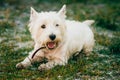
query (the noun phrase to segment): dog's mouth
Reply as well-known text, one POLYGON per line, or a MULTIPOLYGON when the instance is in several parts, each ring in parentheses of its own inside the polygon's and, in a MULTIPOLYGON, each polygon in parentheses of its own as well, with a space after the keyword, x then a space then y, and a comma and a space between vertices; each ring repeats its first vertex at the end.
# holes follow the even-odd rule
POLYGON ((46 47, 47 45, 47 48, 51 50, 56 48, 58 44, 57 42, 47 42, 46 47))

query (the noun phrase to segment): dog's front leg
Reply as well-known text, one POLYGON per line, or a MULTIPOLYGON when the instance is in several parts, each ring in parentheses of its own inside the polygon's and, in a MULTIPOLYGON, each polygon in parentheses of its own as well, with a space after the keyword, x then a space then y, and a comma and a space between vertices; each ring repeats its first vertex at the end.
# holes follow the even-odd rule
POLYGON ((21 62, 17 64, 16 63, 16 68, 23 69, 21 68, 26 68, 33 65, 31 64, 36 61, 41 61, 42 59, 42 52, 40 50, 32 59, 33 54, 36 50, 38 47, 36 44, 35 47, 33 51, 29 53, 29 55, 21 62))
POLYGON ((45 64, 41 64, 38 68, 38 70, 41 70, 39 71, 44 70, 48 70, 56 66, 57 65, 63 65, 67 64, 69 57, 66 47, 65 49, 66 46, 62 47, 64 46, 61 47, 57 49, 59 50, 56 50, 55 54, 53 53, 48 53, 52 55, 50 56, 46 56, 46 57, 48 60, 49 61, 45 64))
POLYGON ((30 66, 31 66, 32 59, 30 58, 28 57, 30 56, 27 57, 21 62, 17 64, 16 63, 16 68, 21 69, 26 68, 30 66))
POLYGON ((55 59, 51 61, 50 61, 45 64, 41 64, 38 68, 38 70, 41 70, 39 71, 44 70, 48 70, 56 66, 57 65, 65 65, 65 62, 59 59, 55 59))

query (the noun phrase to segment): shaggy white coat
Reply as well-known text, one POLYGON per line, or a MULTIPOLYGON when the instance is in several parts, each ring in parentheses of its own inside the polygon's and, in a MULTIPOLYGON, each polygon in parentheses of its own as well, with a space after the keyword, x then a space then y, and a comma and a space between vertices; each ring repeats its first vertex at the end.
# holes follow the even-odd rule
POLYGON ((33 51, 29 53, 28 57, 27 57, 21 62, 16 65, 17 68, 25 68, 32 65, 30 64, 36 61, 42 61, 44 57, 48 59, 48 62, 44 64, 44 63, 39 66, 38 68, 39 70, 46 69, 50 69, 57 65, 64 65, 68 63, 68 59, 74 54, 77 54, 75 53, 82 50, 87 54, 89 54, 90 51, 92 51, 94 44, 94 36, 92 30, 88 27, 95 21, 91 20, 87 20, 83 22, 73 21, 67 20, 65 19, 66 15, 66 6, 64 5, 59 12, 43 12, 39 13, 34 10, 35 9, 31 8, 31 13, 30 18, 29 29, 31 33, 33 39, 35 43, 34 49, 33 51), (52 33, 56 35, 56 39, 53 41, 56 42, 55 49, 50 50, 47 46, 46 43, 52 41, 49 39, 49 35, 52 34, 52 33), (38 48, 42 47, 44 46, 47 48, 40 50, 40 51, 36 53, 33 59, 31 58, 33 54, 38 48), (45 28, 44 29, 40 27, 44 24, 45 26, 45 28), (58 24, 57 26, 55 25, 58 24))

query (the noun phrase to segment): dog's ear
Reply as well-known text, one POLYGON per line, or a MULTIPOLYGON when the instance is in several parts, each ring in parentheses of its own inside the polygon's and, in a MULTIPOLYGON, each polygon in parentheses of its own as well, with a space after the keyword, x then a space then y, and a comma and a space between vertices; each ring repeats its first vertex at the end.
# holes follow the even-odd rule
POLYGON ((66 5, 62 5, 64 6, 59 10, 58 15, 62 17, 62 18, 66 18, 66 5))
POLYGON ((37 17, 38 13, 35 9, 31 7, 30 17, 30 21, 33 20, 37 17))

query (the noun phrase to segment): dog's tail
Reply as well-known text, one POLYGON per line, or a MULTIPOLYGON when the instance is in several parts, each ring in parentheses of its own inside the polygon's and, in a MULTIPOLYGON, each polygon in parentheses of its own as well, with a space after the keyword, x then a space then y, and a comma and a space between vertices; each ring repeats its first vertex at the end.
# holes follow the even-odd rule
POLYGON ((89 26, 90 26, 96 21, 92 20, 86 20, 81 23, 83 23, 88 25, 89 26))

